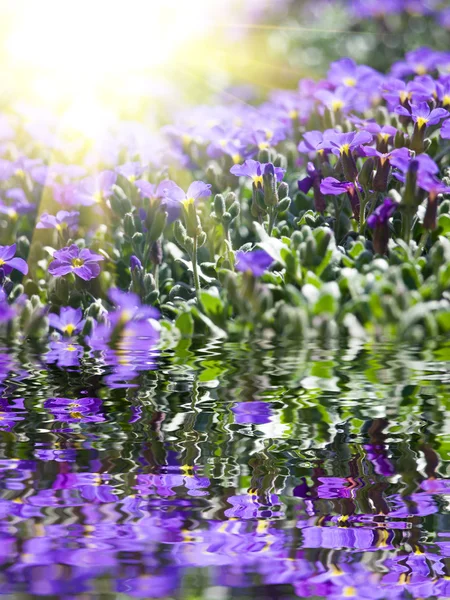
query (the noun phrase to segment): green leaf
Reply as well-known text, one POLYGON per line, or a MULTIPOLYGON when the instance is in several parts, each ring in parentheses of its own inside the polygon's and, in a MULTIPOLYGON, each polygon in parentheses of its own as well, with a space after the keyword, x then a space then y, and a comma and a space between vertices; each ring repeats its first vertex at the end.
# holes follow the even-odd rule
POLYGON ((190 312, 185 312, 178 316, 175 322, 175 325, 178 329, 183 337, 192 337, 194 330, 194 323, 193 318, 190 312))
POLYGON ((219 295, 217 288, 212 288, 208 290, 202 290, 200 293, 200 301, 203 308, 207 315, 218 315, 222 313, 224 309, 223 303, 219 295))

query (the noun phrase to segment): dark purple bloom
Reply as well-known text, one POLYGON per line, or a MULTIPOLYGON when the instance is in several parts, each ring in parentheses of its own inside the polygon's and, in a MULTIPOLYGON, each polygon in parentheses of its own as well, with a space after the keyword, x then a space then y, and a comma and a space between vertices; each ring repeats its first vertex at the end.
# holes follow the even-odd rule
POLYGON ((142 269, 142 264, 140 260, 137 256, 133 255, 130 258, 130 267, 131 271, 138 269, 138 270, 142 269))
POLYGON ((4 272, 8 275, 14 269, 15 269, 26 275, 28 272, 28 266, 26 262, 21 258, 15 257, 16 249, 16 244, 9 246, 0 246, 0 268, 3 268, 4 272))
POLYGON ((363 65, 357 65, 351 58, 343 58, 339 60, 331 63, 327 76, 327 80, 335 86, 340 86, 353 87, 357 86, 360 80, 376 73, 373 68, 363 65))
POLYGON ((50 313, 48 316, 50 326, 56 329, 62 333, 71 336, 72 334, 81 330, 84 324, 84 320, 82 318, 82 310, 79 308, 75 309, 71 307, 61 307, 59 316, 54 313, 50 313))
POLYGON ((399 204, 389 197, 384 199, 382 204, 378 206, 372 214, 367 218, 367 225, 373 229, 380 225, 386 224, 391 217, 394 213, 399 204))
POLYGON ((340 195, 344 193, 355 193, 355 184, 351 182, 341 182, 333 177, 327 177, 322 180, 320 187, 320 191, 324 194, 336 195, 340 195))
POLYGON ((244 252, 240 251, 236 252, 236 264, 235 266, 236 270, 243 272, 249 272, 256 277, 262 276, 274 261, 272 257, 264 250, 260 249, 257 249, 249 252, 244 252))
POLYGON ((412 104, 409 110, 403 106, 400 105, 396 107, 395 112, 404 116, 411 117, 417 125, 419 129, 432 125, 436 125, 443 119, 449 118, 450 114, 446 109, 442 108, 430 109, 429 105, 425 102, 422 102, 418 104, 412 104))
MULTIPOLYGON (((272 163, 262 163, 248 158, 242 165, 235 165, 229 170, 232 174, 239 177, 240 176, 251 177, 255 185, 262 185, 264 172, 267 165, 272 163)), ((283 180, 285 170, 279 167, 274 167, 274 172, 276 177, 279 182, 283 180)))
POLYGON ((53 256, 54 260, 50 264, 48 270, 50 274, 56 277, 64 276, 72 272, 82 279, 87 281, 98 276, 100 272, 100 267, 98 262, 105 260, 102 255, 93 253, 89 250, 85 248, 80 250, 78 246, 74 244, 55 252, 53 256))
POLYGON ((320 190, 320 184, 322 179, 322 175, 321 171, 316 169, 313 163, 309 162, 307 166, 307 170, 308 176, 298 181, 298 189, 306 195, 312 187, 313 188, 314 196, 314 206, 316 211, 323 213, 326 207, 326 201, 320 190))
POLYGON ((78 226, 79 212, 77 211, 72 211, 70 212, 63 210, 60 211, 58 211, 56 215, 51 215, 45 212, 41 214, 40 219, 36 226, 37 229, 54 229, 61 230, 64 226, 69 228, 78 226))
POLYGON ((396 168, 400 172, 395 172, 394 175, 397 179, 403 182, 405 181, 406 174, 410 168, 412 161, 414 161, 417 166, 417 170, 418 178, 425 174, 430 175, 436 175, 439 171, 439 167, 428 154, 423 154, 413 157, 407 148, 401 148, 395 150, 390 153, 390 162, 392 166, 396 168))
POLYGON ((13 307, 7 301, 7 297, 5 291, 0 286, 0 323, 3 322, 9 321, 16 316, 16 312, 13 307))

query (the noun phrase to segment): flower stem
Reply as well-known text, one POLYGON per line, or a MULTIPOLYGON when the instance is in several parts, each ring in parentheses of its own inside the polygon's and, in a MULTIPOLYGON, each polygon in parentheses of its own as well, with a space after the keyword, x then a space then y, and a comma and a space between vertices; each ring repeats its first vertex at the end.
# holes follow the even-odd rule
POLYGON ((197 236, 196 234, 193 238, 193 244, 192 261, 193 273, 194 285, 197 295, 199 294, 200 290, 200 283, 198 271, 197 256, 198 243, 197 240, 197 236))
POLYGON ((272 208, 269 214, 269 219, 268 230, 267 232, 269 236, 273 233, 272 232, 275 222, 276 218, 276 211, 272 206, 272 208))
POLYGON ((424 248, 427 242, 429 235, 429 231, 425 230, 422 234, 421 238, 418 245, 417 249, 415 253, 414 258, 417 259, 421 256, 424 248))

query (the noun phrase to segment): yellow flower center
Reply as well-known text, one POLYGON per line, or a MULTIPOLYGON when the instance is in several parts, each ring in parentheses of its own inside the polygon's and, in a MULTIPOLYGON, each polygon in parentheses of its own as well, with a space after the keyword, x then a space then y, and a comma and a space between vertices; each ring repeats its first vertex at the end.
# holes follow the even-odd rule
POLYGON ((0 259, 0 266, 4 265, 5 263, 6 262, 2 259, 0 259))
POLYGON ((423 128, 428 123, 428 119, 423 117, 418 117, 417 120, 417 124, 419 129, 423 128))
POLYGON ((258 144, 258 148, 261 150, 266 149, 270 147, 270 145, 267 141, 265 142, 261 142, 258 144))
POLYGON ((298 116, 298 111, 294 110, 290 110, 292 111, 289 111, 289 117, 292 119, 296 119, 298 116))
POLYGON ((443 105, 445 106, 449 106, 450 104, 450 95, 446 94, 443 98, 443 105))
POLYGON ((72 266, 76 268, 79 267, 83 266, 84 263, 82 259, 76 258, 72 260, 72 266))
POLYGON ((344 84, 350 87, 354 87, 355 86, 357 82, 355 78, 349 77, 344 79, 344 84))
POLYGON ((76 347, 71 344, 67 346, 66 350, 70 352, 72 352, 76 351, 76 347))
POLYGON ((341 100, 334 100, 332 103, 332 110, 336 112, 344 107, 344 102, 341 100))
POLYGON ((96 203, 100 203, 102 201, 103 197, 102 192, 100 191, 98 191, 93 194, 93 198, 96 203))
POLYGON ((343 589, 343 596, 346 597, 356 597, 356 588, 352 586, 345 586, 343 589))
POLYGON ((241 158, 240 154, 234 154, 232 157, 233 163, 236 164, 240 163, 241 162, 241 158))
POLYGON ((193 197, 189 197, 191 198, 184 198, 186 199, 182 200, 182 203, 187 210, 190 205, 194 205, 195 201, 193 197))
POLYGON ((404 91, 400 91, 399 96, 400 100, 402 103, 406 102, 406 101, 409 97, 409 96, 408 92, 404 91))
POLYGON ((415 70, 418 75, 423 75, 427 73, 427 69, 424 65, 420 64, 418 65, 417 65, 415 70))
POLYGON ((74 324, 67 324, 67 325, 63 327, 63 332, 68 334, 69 335, 70 335, 75 331, 76 327, 74 324))
POLYGON ((80 419, 82 418, 82 414, 79 412, 71 412, 70 415, 70 417, 76 419, 80 419))
POLYGON ((262 187, 263 183, 263 179, 262 175, 256 175, 254 176, 253 177, 253 182, 257 187, 260 186, 262 187))
POLYGON ((350 151, 350 146, 349 144, 345 144, 340 147, 340 153, 348 155, 350 151))

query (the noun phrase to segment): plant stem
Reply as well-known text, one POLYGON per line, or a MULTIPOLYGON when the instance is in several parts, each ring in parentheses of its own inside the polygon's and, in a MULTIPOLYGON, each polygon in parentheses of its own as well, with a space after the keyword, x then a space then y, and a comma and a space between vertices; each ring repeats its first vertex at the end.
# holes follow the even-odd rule
POLYGON ((409 206, 408 208, 407 206, 406 209, 403 214, 402 225, 402 239, 409 245, 411 233, 412 217, 409 206))
POLYGON ((200 283, 198 271, 197 256, 198 243, 197 242, 197 236, 196 234, 193 238, 193 244, 192 261, 193 273, 194 285, 197 295, 199 294, 200 290, 200 283))
POLYGON ((417 259, 421 256, 424 248, 427 242, 429 235, 429 231, 425 230, 422 234, 421 238, 418 245, 417 249, 415 253, 414 258, 417 259))
POLYGON ((270 236, 272 232, 275 223, 276 217, 276 211, 272 206, 272 208, 269 214, 268 234, 270 236))

